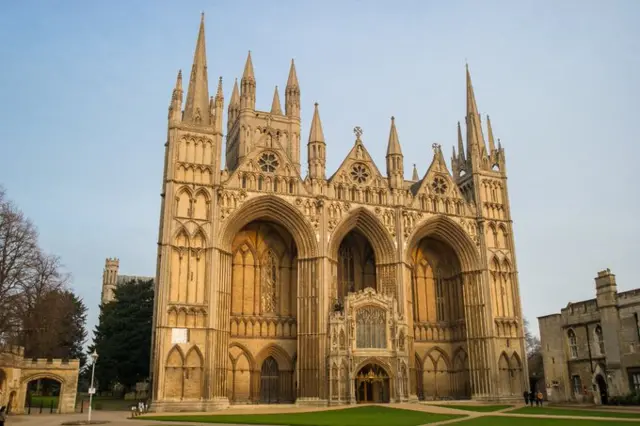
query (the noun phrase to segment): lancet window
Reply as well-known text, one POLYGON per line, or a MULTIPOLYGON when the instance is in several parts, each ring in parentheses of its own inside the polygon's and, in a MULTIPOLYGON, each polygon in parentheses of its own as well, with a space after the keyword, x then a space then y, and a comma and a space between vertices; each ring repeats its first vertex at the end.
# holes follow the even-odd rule
POLYGON ((359 348, 368 348, 383 349, 387 347, 386 330, 386 315, 383 309, 372 306, 367 306, 358 310, 356 314, 356 346, 359 348))
POLYGON ((277 305, 277 293, 278 271, 278 261, 277 257, 273 251, 269 250, 266 254, 264 264, 262 268, 261 297, 261 305, 263 313, 275 313, 277 305))
POLYGON ((595 329, 594 333, 595 335, 596 344, 598 345, 599 354, 601 355, 605 355, 605 348, 603 334, 602 328, 599 324, 595 329))
POLYGON ((437 268, 435 279, 436 307, 436 321, 445 321, 445 303, 444 284, 441 271, 437 268))
POLYGON ((339 287, 344 293, 340 295, 343 299, 349 291, 354 291, 354 283, 355 279, 354 266, 354 258, 352 248, 347 245, 342 245, 339 250, 339 287))
POLYGON ((568 340, 571 358, 578 358, 577 339, 575 333, 573 330, 569 330, 568 333, 568 340))

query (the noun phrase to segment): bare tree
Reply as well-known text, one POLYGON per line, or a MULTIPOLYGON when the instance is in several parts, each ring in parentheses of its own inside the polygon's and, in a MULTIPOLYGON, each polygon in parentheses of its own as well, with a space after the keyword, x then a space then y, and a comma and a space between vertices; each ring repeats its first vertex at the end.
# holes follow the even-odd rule
POLYGON ((525 338, 526 348, 527 352, 527 356, 529 357, 539 352, 541 348, 541 345, 539 337, 533 334, 530 330, 529 322, 526 318, 522 321, 524 322, 525 338))
POLYGON ((60 261, 58 257, 43 253, 38 244, 38 236, 36 228, 17 206, 7 198, 4 190, 0 186, 0 344, 20 342, 27 326, 25 322, 27 314, 32 312, 38 301, 50 291, 64 288, 68 280, 68 276, 62 272, 60 261))

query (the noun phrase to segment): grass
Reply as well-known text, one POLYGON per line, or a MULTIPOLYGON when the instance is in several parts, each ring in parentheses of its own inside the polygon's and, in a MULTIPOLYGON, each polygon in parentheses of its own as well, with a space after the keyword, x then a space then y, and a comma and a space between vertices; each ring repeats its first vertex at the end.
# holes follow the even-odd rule
POLYGON ((147 416, 138 419, 143 420, 155 420, 173 422, 189 422, 212 423, 241 424, 276 425, 303 426, 414 426, 465 417, 461 415, 434 414, 418 411, 399 409, 377 406, 360 407, 303 413, 262 414, 258 415, 229 415, 147 416))
POLYGON ((54 410, 58 408, 59 396, 31 396, 31 408, 37 408, 41 406, 41 404, 43 408, 50 408, 53 403, 54 410))
POLYGON ((450 404, 444 405, 434 405, 439 407, 455 409, 459 410, 477 412, 492 412, 507 409, 513 407, 512 405, 465 405, 461 404, 461 405, 450 404))
MULTIPOLYGON (((138 400, 125 400, 122 398, 115 398, 111 396, 94 396, 93 398, 92 405, 94 410, 113 411, 129 411, 131 406, 137 404, 138 400)), ((84 412, 88 409, 89 401, 89 396, 86 394, 81 394, 79 393, 76 400, 76 411, 80 411, 82 403, 84 412)))
POLYGON ((522 407, 508 412, 508 413, 521 414, 563 416, 599 417, 608 418, 615 418, 636 419, 640 420, 640 413, 625 412, 603 411, 584 409, 569 409, 561 408, 539 407, 522 407))
POLYGON ((616 420, 597 420, 557 419, 527 417, 509 417, 487 416, 480 417, 453 423, 454 426, 619 426, 632 425, 637 424, 634 422, 627 422, 616 420))

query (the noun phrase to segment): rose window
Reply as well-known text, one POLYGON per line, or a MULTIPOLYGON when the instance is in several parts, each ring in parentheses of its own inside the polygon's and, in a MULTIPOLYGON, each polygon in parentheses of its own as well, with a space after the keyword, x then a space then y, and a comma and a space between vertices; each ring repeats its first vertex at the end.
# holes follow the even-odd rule
POLYGON ((437 177, 433 180, 432 185, 432 187, 435 193, 441 195, 445 193, 447 189, 447 184, 445 180, 441 177, 437 177))
POLYGON ((351 177, 354 182, 361 184, 367 182, 370 176, 370 172, 366 166, 362 164, 355 164, 352 168, 351 173, 351 177))
POLYGON ((269 152, 262 154, 258 162, 258 164, 262 171, 268 173, 274 173, 279 165, 278 157, 274 153, 269 152))

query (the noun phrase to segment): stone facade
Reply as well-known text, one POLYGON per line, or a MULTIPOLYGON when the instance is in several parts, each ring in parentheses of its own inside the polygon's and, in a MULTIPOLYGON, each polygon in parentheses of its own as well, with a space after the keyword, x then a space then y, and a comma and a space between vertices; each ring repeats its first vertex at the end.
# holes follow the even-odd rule
POLYGON ((622 396, 632 392, 640 392, 640 330, 639 326, 640 304, 640 289, 618 293, 614 275, 608 269, 598 273, 595 279, 597 298, 569 304, 558 314, 538 317, 540 332, 547 397, 553 401, 594 401, 598 403, 605 403, 610 396, 622 396))
POLYGON ((117 286, 137 280, 144 280, 142 281, 154 280, 154 277, 144 276, 120 275, 119 272, 119 259, 115 258, 107 258, 105 261, 105 267, 103 271, 101 303, 105 304, 114 300, 114 291, 117 286))
POLYGON ((231 404, 292 402, 315 405, 430 399, 470 398, 489 400, 518 398, 527 386, 522 317, 507 185, 505 150, 495 141, 488 116, 485 140, 468 69, 466 75, 467 93, 466 144, 459 124, 450 173, 440 146, 434 143, 432 163, 421 178, 414 167, 412 180, 405 179, 404 160, 394 117, 391 121, 384 175, 366 149, 362 129, 356 126, 353 147, 336 172, 327 177, 326 163, 327 149, 345 141, 325 141, 317 103, 308 135, 306 177, 301 174, 300 86, 292 60, 284 93, 284 109, 276 87, 269 112, 256 109, 256 79, 250 53, 239 84, 236 79, 228 106, 224 163, 222 158, 224 97, 220 78, 215 96, 209 97, 203 17, 199 33, 184 106, 182 75, 179 71, 169 108, 161 209, 152 355, 152 408, 156 410, 210 410, 231 404))
POLYGON ((20 414, 24 412, 28 385, 32 381, 40 379, 51 379, 60 383, 60 395, 57 409, 57 413, 74 413, 78 383, 79 367, 79 360, 45 359, 24 359, 24 348, 12 346, 10 347, 0 347, 0 406, 7 406, 10 413, 20 414))

